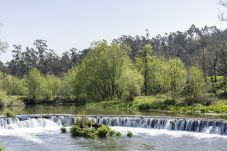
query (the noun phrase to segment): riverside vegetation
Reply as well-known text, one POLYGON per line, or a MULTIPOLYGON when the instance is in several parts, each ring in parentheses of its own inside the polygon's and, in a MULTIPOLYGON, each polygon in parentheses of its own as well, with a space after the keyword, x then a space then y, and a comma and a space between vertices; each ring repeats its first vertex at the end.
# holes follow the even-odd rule
MULTIPOLYGON (((79 120, 74 124, 73 124, 71 129, 70 130, 72 136, 74 137, 78 137, 95 138, 105 138, 109 136, 110 137, 115 136, 119 136, 123 135, 119 132, 112 130, 111 129, 109 126, 105 125, 100 125, 92 122, 85 118, 82 118, 79 120)), ((130 134, 130 138, 132 136, 131 132, 130 134)))
MULTIPOLYGON (((0 79, 0 107, 20 106, 25 104, 54 103, 83 103, 88 102, 87 106, 91 108, 100 106, 125 109, 130 110, 137 110, 147 111, 162 110, 170 112, 188 113, 188 114, 213 112, 220 113, 227 113, 227 51, 225 43, 227 40, 227 32, 218 30, 216 27, 206 27, 200 30, 193 25, 188 31, 172 33, 166 36, 161 37, 149 38, 148 32, 146 36, 136 37, 124 36, 115 40, 109 44, 105 41, 92 42, 90 48, 79 52, 75 48, 69 52, 65 53, 60 57, 53 52, 53 50, 47 48, 47 42, 43 40, 36 40, 34 43, 35 48, 27 48, 23 53, 21 46, 14 45, 13 56, 13 60, 1 65, 0 79)), ((2 49, 7 47, 0 46, 2 49)), ((0 43, 2 45, 7 45, 4 43, 0 43)))

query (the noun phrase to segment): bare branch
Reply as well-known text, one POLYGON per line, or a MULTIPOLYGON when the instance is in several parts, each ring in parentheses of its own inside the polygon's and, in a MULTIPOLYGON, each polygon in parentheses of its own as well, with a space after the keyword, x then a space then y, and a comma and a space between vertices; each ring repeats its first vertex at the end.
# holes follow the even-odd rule
POLYGON ((222 7, 227 7, 227 1, 225 0, 219 0, 219 5, 224 6, 222 7))
MULTIPOLYGON (((220 11, 219 9, 218 18, 222 21, 227 21, 227 17, 226 12, 222 11, 224 10, 220 11)), ((219 0, 218 5, 223 6, 221 7, 227 8, 227 0, 219 0)))

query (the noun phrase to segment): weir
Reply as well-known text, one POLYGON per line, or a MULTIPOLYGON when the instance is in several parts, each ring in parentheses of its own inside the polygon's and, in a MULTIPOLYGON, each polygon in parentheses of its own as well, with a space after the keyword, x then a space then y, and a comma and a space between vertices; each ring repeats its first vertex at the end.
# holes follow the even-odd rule
MULTIPOLYGON (((111 126, 131 127, 146 128, 159 129, 163 129, 175 131, 180 131, 199 132, 203 133, 216 134, 227 135, 227 121, 222 120, 204 119, 181 118, 163 117, 141 116, 116 116, 88 115, 87 118, 91 121, 95 122, 99 124, 103 124, 111 126)), ((1 116, 0 119, 0 129, 22 129, 22 128, 53 127, 71 126, 75 122, 81 118, 81 116, 67 115, 19 115, 14 118, 5 117, 1 116)))

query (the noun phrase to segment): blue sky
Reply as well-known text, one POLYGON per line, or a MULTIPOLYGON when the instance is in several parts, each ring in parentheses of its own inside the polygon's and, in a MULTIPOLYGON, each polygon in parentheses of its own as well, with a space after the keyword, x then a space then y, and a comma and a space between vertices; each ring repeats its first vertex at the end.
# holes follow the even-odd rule
MULTIPOLYGON (((32 46, 33 41, 36 39, 44 39, 48 41, 48 46, 53 49, 59 54, 73 47, 80 49, 89 48, 90 42, 105 39, 109 41, 122 35, 144 35, 146 28, 149 29, 150 35, 154 36, 158 34, 162 34, 179 30, 183 31, 187 29, 193 24, 199 27, 202 27, 206 25, 211 26, 215 25, 219 28, 224 29, 227 27, 227 22, 221 22, 217 17, 218 9, 217 0, 0 0, 0 23, 4 24, 0 26, 0 39, 7 41, 11 45, 16 44, 20 44, 23 46, 32 46)), ((10 48, 8 52, 0 56, 1 61, 5 61, 10 59, 10 48)))

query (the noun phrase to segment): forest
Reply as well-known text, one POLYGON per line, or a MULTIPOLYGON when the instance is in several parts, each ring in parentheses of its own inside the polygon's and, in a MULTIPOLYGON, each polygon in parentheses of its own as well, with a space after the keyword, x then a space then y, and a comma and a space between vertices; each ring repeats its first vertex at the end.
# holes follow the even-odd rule
MULTIPOLYGON (((114 100, 125 102, 137 101, 143 97, 141 101, 153 96, 157 98, 161 97, 166 105, 177 105, 181 104, 188 105, 199 104, 207 106, 213 104, 218 100, 227 100, 227 30, 222 31, 214 27, 206 27, 199 29, 193 25, 186 31, 179 31, 153 37, 150 37, 148 31, 142 36, 128 36, 124 35, 119 38, 115 39, 110 43, 104 40, 92 42, 89 48, 82 50, 78 50, 73 48, 65 52, 61 55, 56 54, 54 50, 50 49, 46 40, 35 40, 33 46, 24 48, 20 45, 14 45, 12 51, 13 59, 5 63, 1 62, 0 85, 0 101, 1 107, 16 105, 22 102, 26 104, 47 103, 55 103, 59 102, 63 103, 76 102, 96 102, 114 100)), ((4 51, 7 47, 7 43, 1 42, 0 50, 4 51)), ((141 107, 142 109, 157 108, 150 104, 141 107)))

